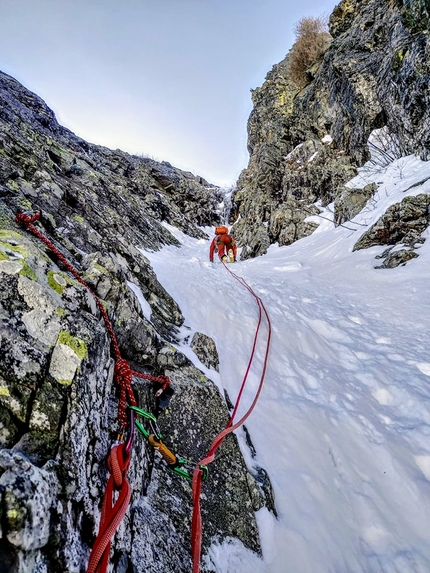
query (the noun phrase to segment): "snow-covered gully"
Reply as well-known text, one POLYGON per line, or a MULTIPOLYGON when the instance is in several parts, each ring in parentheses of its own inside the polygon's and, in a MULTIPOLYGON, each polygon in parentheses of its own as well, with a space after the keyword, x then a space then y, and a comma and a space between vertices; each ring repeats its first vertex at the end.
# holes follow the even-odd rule
MULTIPOLYGON (((358 230, 334 226, 324 218, 315 234, 288 247, 273 246, 262 258, 238 262, 234 268, 263 299, 271 317, 274 333, 266 382, 258 407, 246 424, 257 451, 256 463, 267 469, 275 489, 278 521, 264 508, 257 515, 263 547, 263 561, 235 543, 212 547, 209 558, 219 573, 366 573, 424 573, 430 571, 430 380, 430 299, 428 285, 430 273, 430 239, 418 250, 419 258, 395 269, 375 270, 375 257, 385 249, 380 247, 351 252, 360 235, 391 205, 409 194, 428 193, 429 181, 410 187, 430 174, 428 165, 412 157, 402 159, 402 173, 394 165, 377 175, 378 191, 371 203, 348 226, 358 230)), ((220 373, 209 371, 211 379, 235 398, 249 355, 257 314, 253 301, 220 265, 208 263, 208 241, 192 239, 169 227, 182 243, 181 248, 167 247, 158 252, 145 252, 160 281, 179 304, 186 319, 181 350, 203 369, 186 342, 194 331, 203 332, 215 339, 220 356, 220 373)), ((249 381, 250 396, 258 379, 258 371, 249 381)), ((254 463, 242 439, 243 452, 249 464, 254 463)))

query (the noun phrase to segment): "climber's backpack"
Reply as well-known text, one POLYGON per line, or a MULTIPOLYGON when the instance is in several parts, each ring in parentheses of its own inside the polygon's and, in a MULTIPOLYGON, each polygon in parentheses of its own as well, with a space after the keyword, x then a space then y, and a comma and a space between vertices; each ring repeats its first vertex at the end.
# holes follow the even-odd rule
POLYGON ((228 234, 228 228, 224 226, 220 226, 215 229, 215 234, 217 235, 221 235, 228 234))
POLYGON ((217 240, 217 244, 223 244, 227 246, 232 246, 233 244, 233 238, 228 234, 221 234, 223 235, 218 235, 217 240))

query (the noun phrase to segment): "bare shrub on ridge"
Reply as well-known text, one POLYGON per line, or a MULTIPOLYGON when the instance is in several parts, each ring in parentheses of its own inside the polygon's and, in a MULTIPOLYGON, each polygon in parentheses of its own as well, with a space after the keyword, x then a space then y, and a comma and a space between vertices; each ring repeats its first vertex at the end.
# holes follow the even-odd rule
POLYGON ((318 17, 304 17, 295 24, 294 29, 296 40, 290 52, 290 78, 300 89, 309 83, 309 77, 308 70, 314 64, 320 62, 332 38, 328 32, 327 18, 323 16, 318 17))

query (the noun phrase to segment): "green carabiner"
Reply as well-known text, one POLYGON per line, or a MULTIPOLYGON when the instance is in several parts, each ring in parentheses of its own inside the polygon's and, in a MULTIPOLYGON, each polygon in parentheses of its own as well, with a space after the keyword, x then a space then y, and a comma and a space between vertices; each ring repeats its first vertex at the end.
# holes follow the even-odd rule
MULTIPOLYGON (((139 431, 148 441, 150 445, 156 448, 165 460, 170 471, 192 482, 194 468, 196 467, 196 464, 188 460, 182 458, 178 458, 169 448, 162 443, 162 435, 157 424, 157 420, 154 415, 142 409, 135 406, 129 406, 129 409, 133 411, 137 414, 148 420, 150 424, 152 432, 148 432, 137 418, 135 420, 135 425, 139 431), (189 471, 185 466, 193 469, 189 471)), ((208 475, 208 468, 204 465, 200 465, 199 468, 202 472, 202 480, 205 481, 208 475)))
MULTIPOLYGON (((142 409, 135 406, 130 406, 128 407, 139 415, 149 420, 151 426, 152 432, 159 440, 163 438, 157 424, 157 420, 154 415, 142 409)), ((147 440, 151 434, 143 426, 141 422, 136 418, 135 423, 137 428, 147 440)))
MULTIPOLYGON (((188 460, 178 458, 178 465, 175 467, 169 468, 171 471, 191 481, 193 478, 193 474, 194 468, 191 472, 184 468, 184 466, 192 467, 196 467, 196 464, 194 464, 188 460)), ((202 472, 202 481, 206 481, 208 474, 208 469, 206 465, 199 465, 199 468, 202 472)))

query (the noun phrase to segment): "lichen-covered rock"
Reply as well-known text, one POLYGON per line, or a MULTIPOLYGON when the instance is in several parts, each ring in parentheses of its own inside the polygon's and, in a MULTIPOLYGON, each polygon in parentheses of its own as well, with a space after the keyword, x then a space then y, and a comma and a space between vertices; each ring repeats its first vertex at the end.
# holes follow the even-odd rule
MULTIPOLYGON (((105 459, 117 430, 115 393, 112 384, 113 361, 110 356, 108 334, 87 290, 46 257, 26 234, 17 230, 12 240, 21 246, 33 278, 8 270, 1 272, 0 291, 1 317, 0 393, 3 448, 0 455, 1 508, 9 518, 1 521, 3 529, 2 557, 16 564, 15 571, 80 571, 84 569, 100 516, 99 509, 106 477, 105 459), (17 484, 25 466, 26 486, 17 484), (29 321, 26 316, 36 309, 38 313, 29 321), (30 504, 39 518, 31 517, 30 504)), ((115 538, 112 557, 114 571, 125 571, 131 566, 137 571, 188 571, 190 567, 190 544, 191 491, 189 482, 169 472, 164 461, 159 459, 143 437, 136 438, 130 480, 134 493, 131 507, 115 538)), ((204 456, 213 438, 228 422, 228 410, 216 387, 179 352, 160 337, 153 325, 143 318, 133 291, 120 289, 111 298, 111 312, 136 325, 118 337, 124 350, 132 343, 142 345, 142 353, 133 355, 138 367, 168 368, 176 390, 167 411, 159 417, 159 424, 166 442, 179 456, 196 461, 204 456), (125 303, 130 310, 126 317, 123 310, 125 303)), ((205 525, 204 551, 213 538, 236 537, 253 550, 259 550, 258 532, 248 482, 249 476, 235 438, 230 436, 221 450, 220 461, 213 464, 202 502, 205 525)), ((148 411, 158 412, 152 382, 134 380, 139 405, 148 411)), ((121 273, 107 271, 113 286, 121 273)), ((115 330, 121 334, 121 326, 115 323, 115 330)))
POLYGON ((356 14, 357 6, 357 0, 342 0, 334 9, 331 15, 330 20, 330 32, 334 38, 345 32, 349 29, 353 21, 356 14))
MULTIPOLYGON (((221 540, 229 536, 239 538, 249 549, 259 550, 258 530, 254 517, 254 509, 248 483, 248 472, 241 457, 237 456, 238 445, 235 436, 231 435, 226 438, 218 453, 215 461, 208 466, 209 478, 203 483, 202 496, 202 513, 204 525, 203 534, 206 546, 214 538, 221 540)), ((192 365, 171 374, 175 389, 168 411, 159 417, 160 430, 172 450, 181 457, 197 462, 205 456, 216 434, 227 426, 228 414, 218 390, 192 365)), ((180 542, 175 552, 180 561, 188 560, 188 551, 183 555, 184 547, 189 549, 189 531, 191 511, 191 485, 189 481, 178 478, 167 470, 164 462, 157 456, 154 461, 154 471, 157 478, 152 480, 147 493, 149 501, 160 511, 171 516, 176 532, 176 537, 180 542)))
POLYGON ((392 252, 391 253, 391 248, 387 254, 386 252, 386 257, 382 265, 375 266, 376 269, 394 268, 402 265, 403 266, 410 260, 418 257, 417 253, 410 249, 402 249, 392 252))
POLYGON ((196 332, 193 337, 190 344, 191 348, 199 359, 205 366, 209 368, 214 368, 217 372, 219 369, 219 358, 217 350, 216 345, 212 338, 200 332, 196 332))
POLYGON ((387 211, 357 242, 354 247, 354 251, 376 245, 395 245, 400 243, 412 246, 416 243, 424 242, 420 235, 424 232, 430 221, 430 215, 429 211, 430 201, 430 196, 426 194, 419 194, 419 195, 406 197, 402 202, 392 205, 387 211))
POLYGON ((2 497, 2 507, 4 530, 5 536, 11 545, 24 551, 44 548, 48 543, 51 529, 50 524, 51 509, 56 506, 59 489, 58 480, 53 472, 39 468, 30 463, 21 453, 4 450, 0 450, 0 469, 3 473, 0 478, 0 489, 2 497))
POLYGON ((335 205, 335 221, 337 225, 339 225, 346 221, 350 220, 356 216, 365 206, 367 202, 375 193, 377 189, 377 185, 374 182, 359 189, 350 188, 345 186, 340 192, 340 195, 336 198, 335 205))
POLYGON ((218 208, 221 198, 218 188, 210 185, 203 179, 175 168, 166 162, 159 163, 151 159, 133 156, 119 150, 113 151, 103 147, 89 144, 58 124, 53 113, 40 98, 30 92, 8 75, 0 72, 0 194, 13 210, 30 209, 42 211, 42 219, 52 231, 68 238, 70 249, 76 256, 106 249, 110 239, 118 243, 118 249, 127 252, 129 244, 157 250, 162 244, 178 243, 161 222, 171 223, 193 237, 206 237, 198 226, 219 224, 218 208))
MULTIPOLYGON (((218 192, 203 180, 169 165, 88 144, 60 126, 45 103, 14 80, 0 73, 0 564, 12 573, 84 572, 98 528, 101 502, 107 478, 106 458, 113 442, 118 439, 117 390, 113 383, 114 362, 110 337, 93 294, 97 295, 109 316, 122 358, 129 360, 133 369, 152 376, 169 374, 176 388, 169 405, 170 391, 156 399, 159 383, 134 377, 133 388, 140 407, 158 416, 165 443, 179 455, 197 461, 204 456, 212 439, 228 422, 228 409, 217 388, 174 346, 183 318, 179 307, 159 283, 142 249, 158 249, 164 244, 176 244, 176 240, 161 222, 166 221, 194 237, 205 237, 198 225, 218 224, 218 192), (40 221, 34 223, 77 270, 90 289, 91 293, 42 242, 14 223, 15 213, 28 209, 41 211, 40 221)), ((134 496, 112 544, 111 569, 116 572, 186 573, 190 568, 191 489, 189 481, 171 473, 142 435, 135 438, 129 477, 134 496)), ((260 548, 248 473, 235 438, 229 437, 211 471, 201 500, 204 519, 203 554, 214 538, 236 537, 258 553, 260 548)))
POLYGON ((239 177, 231 211, 232 222, 239 218, 232 231, 243 249, 242 258, 260 255, 273 243, 288 244, 311 233, 315 227, 303 224, 312 204, 319 200, 323 206, 336 200, 336 222, 340 223, 357 214, 373 190, 369 187, 355 191, 346 191, 344 184, 356 175, 356 169, 369 158, 367 139, 373 130, 386 126, 397 143, 397 152, 403 155, 415 153, 425 160, 430 157, 430 97, 428 89, 430 78, 430 40, 428 34, 429 8, 427 0, 341 0, 330 18, 330 32, 333 37, 322 62, 310 76, 308 85, 299 92, 290 80, 289 55, 268 74, 262 87, 253 91, 253 108, 248 123, 249 164, 239 177))

